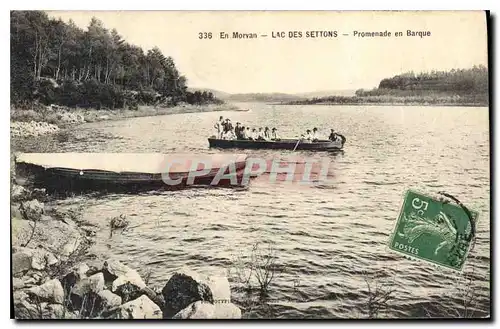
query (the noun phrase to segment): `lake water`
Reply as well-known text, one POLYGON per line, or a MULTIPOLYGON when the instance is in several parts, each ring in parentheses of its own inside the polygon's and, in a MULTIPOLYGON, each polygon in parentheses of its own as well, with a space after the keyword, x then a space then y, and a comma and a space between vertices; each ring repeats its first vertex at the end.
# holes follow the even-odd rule
MULTIPOLYGON (((86 124, 70 132, 67 140, 53 141, 52 148, 43 151, 78 152, 187 152, 198 153, 235 152, 208 149, 207 137, 214 134, 213 124, 220 115, 253 127, 266 126, 278 128, 281 136, 294 137, 315 126, 327 137, 330 127, 342 132, 347 138, 344 154, 319 153, 315 154, 285 151, 249 151, 248 155, 287 160, 291 155, 325 157, 330 161, 329 183, 307 187, 283 183, 271 183, 264 177, 254 180, 247 189, 194 189, 172 192, 152 192, 136 195, 79 196, 58 202, 63 208, 85 203, 85 219, 101 225, 94 251, 101 255, 116 257, 144 273, 151 271, 151 285, 162 286, 176 269, 183 267, 206 273, 223 273, 235 266, 236 260, 250 253, 255 242, 263 247, 271 242, 275 245, 276 272, 266 305, 257 305, 247 312, 246 317, 309 318, 366 317, 368 281, 373 291, 376 285, 388 285, 396 290, 381 317, 423 317, 433 314, 456 316, 452 308, 463 311, 463 275, 404 257, 390 251, 387 245, 400 209, 404 192, 409 188, 430 193, 445 191, 459 198, 464 204, 480 212, 476 243, 465 266, 465 272, 473 272, 474 305, 470 309, 479 311, 479 316, 490 311, 490 225, 489 122, 487 108, 459 107, 317 106, 277 106, 247 103, 238 105, 251 110, 247 112, 194 113, 86 124), (132 228, 110 237, 107 218, 127 214, 132 228)), ((232 297, 239 304, 246 304, 249 297, 235 288, 232 297)))

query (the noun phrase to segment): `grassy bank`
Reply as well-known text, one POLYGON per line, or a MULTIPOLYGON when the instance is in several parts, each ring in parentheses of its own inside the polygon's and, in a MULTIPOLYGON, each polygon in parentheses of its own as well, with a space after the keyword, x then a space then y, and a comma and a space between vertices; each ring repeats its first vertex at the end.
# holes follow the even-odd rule
POLYGON ((230 104, 189 105, 189 104, 177 105, 179 106, 169 107, 139 106, 137 110, 125 109, 105 110, 74 108, 42 106, 34 107, 30 109, 25 109, 11 108, 11 121, 30 122, 30 121, 45 122, 61 126, 69 123, 94 122, 112 120, 120 120, 128 118, 139 117, 177 114, 184 113, 212 112, 213 111, 238 111, 239 108, 230 104))
POLYGON ((357 105, 364 106, 368 105, 389 106, 479 106, 489 106, 488 97, 483 95, 466 97, 446 95, 408 96, 380 95, 375 96, 333 96, 329 97, 308 99, 282 103, 280 105, 357 105))

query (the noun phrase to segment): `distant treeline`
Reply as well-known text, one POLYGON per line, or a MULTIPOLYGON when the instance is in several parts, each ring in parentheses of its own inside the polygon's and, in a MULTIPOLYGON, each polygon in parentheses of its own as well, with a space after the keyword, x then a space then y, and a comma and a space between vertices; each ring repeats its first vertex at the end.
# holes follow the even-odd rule
POLYGON ((232 94, 226 97, 229 101, 244 102, 264 102, 268 103, 277 102, 293 101, 302 99, 301 97, 296 95, 281 93, 246 93, 242 94, 232 94))
POLYGON ((43 11, 11 11, 11 103, 22 104, 37 101, 47 104, 55 104, 71 106, 118 108, 127 107, 135 108, 139 104, 157 104, 174 105, 180 102, 186 102, 191 104, 222 103, 211 92, 188 91, 186 78, 179 73, 172 58, 166 56, 156 47, 146 52, 140 47, 126 43, 115 29, 107 30, 97 18, 92 18, 87 29, 82 31, 73 21, 66 23, 59 19, 52 19, 43 11))
POLYGON ((413 72, 397 75, 391 78, 384 79, 380 82, 378 87, 371 90, 360 89, 356 91, 356 96, 350 97, 336 96, 332 96, 302 100, 288 103, 291 104, 343 104, 382 103, 415 104, 415 103, 430 104, 471 105, 488 105, 488 71, 486 67, 482 66, 475 66, 470 69, 463 69, 447 71, 433 71, 429 73, 424 73, 416 74, 413 72))

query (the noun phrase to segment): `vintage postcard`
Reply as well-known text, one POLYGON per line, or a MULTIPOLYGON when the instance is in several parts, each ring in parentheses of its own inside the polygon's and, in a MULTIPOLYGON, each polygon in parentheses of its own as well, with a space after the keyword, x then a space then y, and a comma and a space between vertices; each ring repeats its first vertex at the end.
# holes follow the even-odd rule
POLYGON ((10 11, 10 86, 12 285, 11 318, 20 319, 368 319, 491 318, 490 151, 488 36, 489 12, 480 11, 10 11))

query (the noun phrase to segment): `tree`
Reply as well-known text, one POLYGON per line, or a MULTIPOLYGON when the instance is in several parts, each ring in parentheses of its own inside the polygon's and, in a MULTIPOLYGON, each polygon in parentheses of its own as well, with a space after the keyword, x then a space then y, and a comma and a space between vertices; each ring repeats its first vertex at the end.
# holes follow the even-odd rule
POLYGON ((146 52, 140 47, 126 43, 116 29, 108 30, 100 20, 94 17, 90 21, 86 31, 80 28, 71 20, 67 23, 59 19, 49 18, 46 13, 39 11, 11 11, 11 97, 13 102, 28 101, 34 100, 38 97, 40 101, 61 103, 65 105, 77 105, 84 100, 90 104, 95 102, 112 107, 126 103, 125 98, 142 96, 142 102, 157 102, 158 95, 174 104, 180 101, 188 101, 197 103, 216 102, 215 97, 209 93, 196 93, 190 96, 187 90, 187 80, 177 69, 173 58, 163 54, 160 48, 154 47, 146 52))

